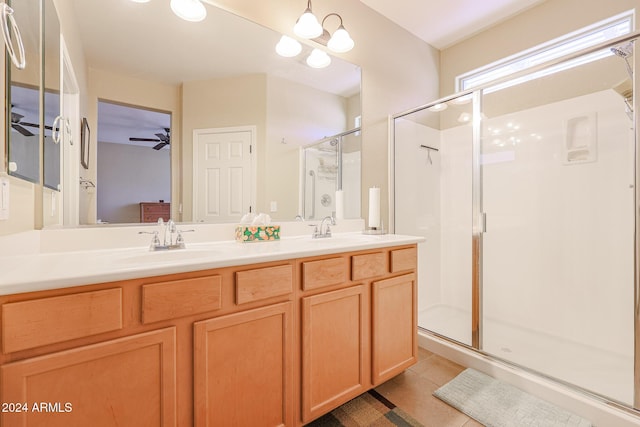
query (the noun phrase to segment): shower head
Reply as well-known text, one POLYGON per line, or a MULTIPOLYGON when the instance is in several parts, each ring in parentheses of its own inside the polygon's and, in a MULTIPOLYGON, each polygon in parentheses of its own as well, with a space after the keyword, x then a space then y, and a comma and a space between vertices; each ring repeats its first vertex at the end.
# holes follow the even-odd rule
POLYGON ((618 56, 626 59, 627 58, 633 55, 633 49, 634 47, 633 42, 630 42, 626 44, 621 46, 615 46, 610 48, 611 52, 618 56))
POLYGON ((624 45, 620 45, 616 46, 610 48, 610 51, 617 56, 623 58, 625 62, 626 68, 630 78, 633 79, 633 69, 629 61, 629 57, 633 56, 633 51, 634 47, 633 40, 624 45))

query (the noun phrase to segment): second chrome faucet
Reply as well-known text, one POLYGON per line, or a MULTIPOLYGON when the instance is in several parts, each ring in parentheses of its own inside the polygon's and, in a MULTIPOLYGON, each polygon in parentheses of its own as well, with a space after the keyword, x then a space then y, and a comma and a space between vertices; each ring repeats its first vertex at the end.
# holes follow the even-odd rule
POLYGON ((138 234, 153 234, 152 242, 150 246, 150 250, 153 251, 177 249, 183 249, 186 247, 182 233, 196 231, 192 229, 186 230, 178 230, 174 221, 170 220, 165 224, 162 218, 159 218, 157 223, 162 233, 163 231, 163 236, 162 243, 159 237, 159 231, 148 232, 142 231, 138 234), (174 234, 176 235, 175 240, 174 239, 174 234))
POLYGON ((319 226, 315 226, 314 231, 311 238, 327 238, 332 236, 331 232, 330 225, 336 225, 335 218, 332 216, 327 216, 322 219, 319 226), (329 221, 329 224, 324 225, 327 220, 329 221))

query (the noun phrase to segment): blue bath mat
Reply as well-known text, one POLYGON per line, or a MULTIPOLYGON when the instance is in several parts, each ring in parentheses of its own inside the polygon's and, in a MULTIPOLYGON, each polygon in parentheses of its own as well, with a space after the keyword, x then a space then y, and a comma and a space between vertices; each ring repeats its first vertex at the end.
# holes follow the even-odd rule
POLYGON ((435 396, 484 425, 488 427, 592 427, 591 422, 543 400, 526 393, 513 386, 503 383, 473 369, 467 369, 452 380, 434 392, 435 396))

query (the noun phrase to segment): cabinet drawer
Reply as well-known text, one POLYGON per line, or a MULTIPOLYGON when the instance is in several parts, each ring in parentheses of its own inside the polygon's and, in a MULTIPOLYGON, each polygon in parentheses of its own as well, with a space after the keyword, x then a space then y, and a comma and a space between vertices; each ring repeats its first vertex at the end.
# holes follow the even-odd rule
POLYGON ((415 269, 417 266, 417 250, 416 246, 411 248, 401 249, 391 251, 390 267, 390 271, 393 273, 402 271, 415 269))
POLYGON ((360 280, 380 276, 386 274, 387 270, 387 262, 384 251, 374 253, 359 255, 354 255, 352 258, 352 280, 360 280))
POLYGON ((170 209, 168 205, 160 206, 162 205, 147 205, 143 207, 143 211, 146 213, 168 213, 170 209))
POLYGON ((302 286, 304 290, 314 289, 326 286, 341 284, 348 280, 348 267, 347 258, 339 257, 314 261, 310 261, 302 263, 302 286))
POLYGON ((142 285, 142 319, 145 324, 168 319, 177 318, 200 313, 217 310, 221 308, 222 281, 221 276, 208 276, 197 278, 180 280, 142 285))
POLYGON ((286 265, 236 272, 236 304, 242 304, 287 294, 293 292, 293 270, 291 265, 286 265))
POLYGON ((2 306, 2 341, 4 354, 45 345, 93 335, 122 328, 122 292, 120 288, 104 290, 4 304, 2 306))

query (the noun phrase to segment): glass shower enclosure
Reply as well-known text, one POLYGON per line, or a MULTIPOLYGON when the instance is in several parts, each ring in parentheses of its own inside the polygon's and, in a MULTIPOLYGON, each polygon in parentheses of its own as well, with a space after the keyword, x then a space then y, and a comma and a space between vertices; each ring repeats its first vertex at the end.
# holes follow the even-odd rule
POLYGON ((634 365, 639 355, 635 354, 635 302, 637 297, 636 258, 638 251, 636 234, 637 172, 635 75, 610 48, 633 39, 628 37, 592 50, 604 52, 594 62, 554 60, 555 72, 511 82, 507 78, 497 84, 448 97, 393 117, 393 158, 394 232, 425 236, 420 248, 418 296, 419 327, 488 356, 556 380, 575 389, 630 408, 639 406, 634 399, 634 365))
POLYGON ((361 145, 360 128, 352 130, 326 138, 302 148, 301 159, 301 205, 300 210, 302 218, 306 220, 320 220, 327 216, 347 218, 359 218, 361 209, 361 145), (337 203, 343 205, 337 208, 337 203), (342 200, 336 202, 337 197, 342 200))

